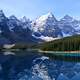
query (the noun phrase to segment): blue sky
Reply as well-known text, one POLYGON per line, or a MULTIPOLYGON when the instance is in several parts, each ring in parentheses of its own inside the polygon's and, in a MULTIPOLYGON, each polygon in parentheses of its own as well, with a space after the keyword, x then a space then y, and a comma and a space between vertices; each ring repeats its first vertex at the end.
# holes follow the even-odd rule
POLYGON ((35 18, 45 14, 49 12, 52 12, 57 18, 57 19, 62 17, 67 14, 71 15, 69 16, 74 16, 76 18, 80 19, 80 0, 1 0, 0 3, 0 9, 2 9, 6 15, 7 16, 9 16, 13 14, 18 17, 21 18, 19 17, 26 16, 27 18, 34 19, 35 19, 35 18))

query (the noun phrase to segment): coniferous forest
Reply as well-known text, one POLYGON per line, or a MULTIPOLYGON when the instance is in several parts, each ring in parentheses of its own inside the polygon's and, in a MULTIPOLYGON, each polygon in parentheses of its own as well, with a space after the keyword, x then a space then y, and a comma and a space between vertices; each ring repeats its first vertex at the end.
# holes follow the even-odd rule
POLYGON ((41 44, 40 46, 41 50, 50 51, 79 51, 80 49, 80 35, 76 36, 75 34, 75 36, 63 38, 64 39, 60 39, 53 41, 41 44))

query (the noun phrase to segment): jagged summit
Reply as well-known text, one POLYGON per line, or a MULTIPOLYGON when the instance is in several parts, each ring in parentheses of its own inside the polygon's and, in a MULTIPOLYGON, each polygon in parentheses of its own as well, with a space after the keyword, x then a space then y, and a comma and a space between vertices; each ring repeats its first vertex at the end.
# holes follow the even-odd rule
POLYGON ((49 12, 46 14, 42 16, 50 17, 54 17, 53 13, 51 12, 49 12))
POLYGON ((41 16, 35 20, 38 21, 44 21, 50 18, 54 18, 56 20, 53 14, 51 13, 53 12, 50 12, 46 14, 41 16))
POLYGON ((73 17, 69 16, 70 15, 66 15, 60 20, 67 21, 73 21, 73 17))
POLYGON ((68 18, 73 18, 67 14, 63 17, 67 19, 68 18))
POLYGON ((4 10, 0 10, 0 22, 5 21, 6 21, 7 18, 6 17, 3 11, 4 10))
POLYGON ((31 20, 25 16, 19 20, 22 22, 27 23, 27 22, 31 23, 31 20))
POLYGON ((11 15, 9 18, 9 19, 16 20, 17 20, 17 17, 15 15, 11 15))
POLYGON ((36 25, 38 27, 43 26, 48 23, 51 23, 52 24, 56 22, 57 21, 53 14, 51 13, 53 12, 50 12, 46 14, 41 16, 35 20, 34 20, 32 24, 33 24, 34 27, 36 25))
POLYGON ((50 37, 54 37, 54 38, 58 36, 60 36, 61 38, 62 35, 60 30, 58 26, 56 25, 57 21, 53 14, 50 12, 40 17, 34 21, 32 25, 33 27, 34 32, 38 32, 39 34, 39 31, 42 35, 47 37, 47 35, 50 39, 50 37))
POLYGON ((0 15, 4 15, 4 14, 3 10, 0 10, 0 15))
POLYGON ((25 15, 21 20, 23 22, 29 21, 28 20, 25 15))

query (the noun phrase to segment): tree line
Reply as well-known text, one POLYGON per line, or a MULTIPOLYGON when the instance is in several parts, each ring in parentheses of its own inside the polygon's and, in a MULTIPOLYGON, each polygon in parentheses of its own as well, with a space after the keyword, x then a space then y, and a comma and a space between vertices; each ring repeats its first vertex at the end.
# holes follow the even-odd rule
POLYGON ((46 50, 53 51, 75 51, 80 50, 80 36, 78 35, 79 36, 74 35, 76 36, 68 37, 61 39, 53 41, 47 43, 41 44, 41 47, 39 47, 43 50, 48 51, 46 50))

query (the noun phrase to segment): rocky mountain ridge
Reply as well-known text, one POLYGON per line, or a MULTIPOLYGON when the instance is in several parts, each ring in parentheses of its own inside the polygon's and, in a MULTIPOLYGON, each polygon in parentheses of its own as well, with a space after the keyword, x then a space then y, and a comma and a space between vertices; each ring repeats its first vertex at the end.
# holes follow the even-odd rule
POLYGON ((30 21, 30 19, 28 19, 25 17, 24 17, 20 19, 19 19, 13 15, 9 17, 6 17, 3 11, 1 9, 0 11, 0 44, 3 44, 1 45, 6 44, 21 43, 37 43, 47 41, 49 41, 65 37, 75 35, 77 34, 78 36, 80 33, 80 21, 78 20, 76 20, 71 17, 67 15, 62 18, 63 19, 57 20, 54 15, 50 12, 47 14, 40 17, 33 21, 30 21))

